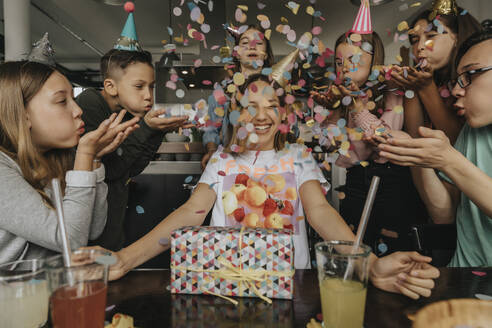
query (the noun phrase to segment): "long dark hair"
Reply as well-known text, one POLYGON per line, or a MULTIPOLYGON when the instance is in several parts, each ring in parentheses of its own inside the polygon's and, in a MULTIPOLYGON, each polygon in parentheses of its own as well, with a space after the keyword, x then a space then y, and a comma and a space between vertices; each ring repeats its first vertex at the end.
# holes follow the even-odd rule
POLYGON ((457 68, 462 57, 474 46, 488 40, 492 39, 492 30, 483 30, 472 35, 466 40, 463 43, 459 49, 457 53, 457 54, 455 62, 455 67, 457 68))
MULTIPOLYGON (((456 70, 455 63, 458 50, 466 39, 467 39, 473 34, 482 30, 480 23, 471 15, 468 13, 462 15, 463 9, 458 7, 459 15, 450 14, 452 15, 439 15, 439 21, 441 22, 453 32, 457 37, 457 42, 456 47, 454 47, 451 54, 449 63, 444 67, 434 72, 434 80, 437 85, 443 85, 456 78, 456 70)), ((411 24, 411 28, 414 28, 419 20, 425 20, 429 23, 433 23, 432 10, 425 10, 417 16, 411 24)))

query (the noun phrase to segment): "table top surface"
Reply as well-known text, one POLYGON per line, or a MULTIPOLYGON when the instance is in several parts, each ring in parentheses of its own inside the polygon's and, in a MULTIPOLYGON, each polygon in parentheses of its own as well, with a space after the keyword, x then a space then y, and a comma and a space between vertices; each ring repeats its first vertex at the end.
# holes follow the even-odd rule
MULTIPOLYGON (((142 328, 153 327, 305 327, 311 318, 315 318, 321 310, 317 272, 313 270, 296 270, 294 296, 293 300, 274 300, 270 306, 258 298, 235 298, 240 304, 236 306, 218 297, 201 295, 171 294, 168 287, 170 282, 170 271, 165 269, 160 270, 134 270, 119 280, 109 283, 107 305, 112 307, 108 309, 106 318, 109 322, 114 313, 122 313, 130 315, 134 318, 136 327, 142 328)), ((401 295, 384 292, 370 285, 368 289, 364 324, 365 328, 378 328, 411 327, 411 321, 407 318, 428 303, 454 298, 475 298, 475 294, 492 295, 492 268, 440 268, 441 276, 437 281, 431 297, 415 301, 401 295), (479 271, 486 274, 476 274, 472 271, 479 271)))

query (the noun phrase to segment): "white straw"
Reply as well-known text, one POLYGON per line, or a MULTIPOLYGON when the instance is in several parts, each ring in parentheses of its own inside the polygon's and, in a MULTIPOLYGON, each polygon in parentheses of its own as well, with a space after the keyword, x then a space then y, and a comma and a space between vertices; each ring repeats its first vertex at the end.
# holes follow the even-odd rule
MULTIPOLYGON (((368 192, 363 210, 357 232, 356 237, 351 253, 356 254, 362 242, 373 205, 379 185, 380 179, 378 176, 373 176, 370 187, 368 192)), ((344 280, 346 280, 352 276, 353 270, 353 266, 350 258, 344 276, 344 280)))
POLYGON ((63 254, 63 258, 65 267, 71 267, 71 251, 69 242, 66 230, 64 216, 62 201, 62 196, 60 184, 59 180, 55 177, 51 182, 53 191, 55 207, 57 214, 60 231, 62 236, 63 254))

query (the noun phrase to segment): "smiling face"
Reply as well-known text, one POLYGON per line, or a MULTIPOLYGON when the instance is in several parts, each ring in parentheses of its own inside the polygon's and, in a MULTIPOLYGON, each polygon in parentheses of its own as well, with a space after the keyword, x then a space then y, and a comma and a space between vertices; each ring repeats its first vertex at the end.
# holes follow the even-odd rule
POLYGON ((451 59, 452 52, 457 43, 456 44, 457 36, 445 24, 441 24, 444 28, 443 33, 438 33, 435 25, 432 25, 432 29, 427 32, 429 23, 426 19, 419 19, 416 23, 413 29, 409 33, 409 39, 412 46, 412 53, 418 61, 425 59, 433 70, 438 70, 446 66, 451 59))
POLYGON ((129 65, 124 69, 119 69, 119 72, 116 72, 113 81, 115 88, 116 89, 107 91, 108 93, 117 97, 118 105, 123 109, 127 110, 134 115, 142 118, 146 113, 152 109, 153 103, 153 94, 155 82, 154 73, 154 69, 146 63, 136 62, 129 65))
POLYGON ((341 42, 336 49, 336 71, 337 75, 342 81, 346 78, 350 78, 359 87, 363 86, 370 74, 372 59, 372 55, 362 50, 358 47, 349 44, 345 42, 341 42))
MULTIPOLYGON (((476 74, 471 77, 471 83, 465 88, 461 88, 457 83, 453 90, 453 94, 457 99, 455 106, 458 110, 458 114, 463 115, 466 119, 468 124, 473 128, 477 128, 492 124, 492 92, 492 71, 490 70, 485 72, 476 74)), ((475 69, 492 66, 492 40, 488 40, 472 46, 461 59, 457 70, 458 74, 475 69)))
POLYGON ((52 149, 60 149, 71 148, 77 145, 81 135, 84 131, 84 124, 81 118, 82 111, 73 98, 73 90, 71 85, 67 79, 61 74, 55 71, 51 75, 39 91, 26 105, 28 121, 28 125, 30 129, 33 142, 39 150, 43 152, 52 149))
POLYGON ((256 114, 253 118, 247 109, 243 109, 241 113, 241 123, 246 124, 251 123, 255 126, 253 131, 258 137, 258 141, 250 146, 251 149, 260 150, 270 150, 274 149, 275 143, 275 136, 277 132, 285 114, 281 113, 280 108, 279 100, 275 93, 275 90, 265 81, 258 80, 251 83, 248 87, 248 91, 247 95, 250 107, 254 108, 256 114))
POLYGON ((262 33, 254 28, 251 28, 241 34, 238 44, 235 49, 237 53, 237 57, 240 63, 242 68, 247 68, 262 67, 265 60, 267 56, 267 47, 266 42, 262 33))

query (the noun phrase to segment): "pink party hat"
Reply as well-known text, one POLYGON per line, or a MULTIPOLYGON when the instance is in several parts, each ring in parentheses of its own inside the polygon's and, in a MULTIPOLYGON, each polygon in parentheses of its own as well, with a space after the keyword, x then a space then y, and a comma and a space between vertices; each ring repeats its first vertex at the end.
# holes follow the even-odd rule
POLYGON ((371 17, 369 0, 361 0, 361 5, 358 12, 357 16, 352 28, 349 32, 351 33, 364 34, 369 34, 373 33, 371 17))

